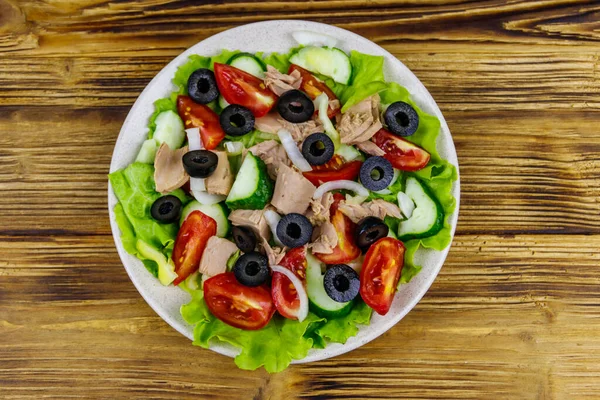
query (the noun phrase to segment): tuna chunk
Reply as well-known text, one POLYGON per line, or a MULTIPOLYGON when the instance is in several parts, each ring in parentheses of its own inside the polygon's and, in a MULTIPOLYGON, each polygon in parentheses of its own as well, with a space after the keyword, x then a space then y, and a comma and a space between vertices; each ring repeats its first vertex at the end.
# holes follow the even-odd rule
POLYGON ((248 149, 251 152, 256 156, 262 159, 266 164, 269 175, 272 179, 276 179, 278 171, 281 165, 291 166, 291 163, 283 146, 274 140, 269 140, 255 145, 248 149))
POLYGON ((367 141, 378 131, 383 127, 379 118, 379 107, 380 99, 378 93, 372 96, 351 107, 341 116, 337 129, 340 134, 341 142, 345 144, 353 144, 367 141))
POLYGON ((278 265, 284 257, 286 253, 287 248, 275 247, 271 247, 267 241, 263 239, 261 246, 263 250, 269 261, 269 265, 278 265))
POLYGON ((176 150, 171 150, 169 146, 165 143, 162 143, 156 154, 154 168, 155 166, 154 178, 157 192, 164 194, 172 191, 184 185, 189 180, 189 176, 186 172, 183 166, 182 157, 188 150, 187 146, 176 150))
POLYGON ((295 141, 299 142, 303 140, 312 133, 323 132, 323 126, 318 120, 311 120, 301 123, 291 123, 279 117, 276 112, 273 112, 255 120, 255 128, 263 132, 275 134, 282 129, 286 129, 290 131, 295 141))
POLYGON ((199 268, 199 272, 208 277, 214 276, 218 274, 226 272, 226 266, 227 262, 233 253, 235 253, 238 249, 234 243, 228 240, 214 236, 213 236, 208 239, 206 247, 202 255, 199 268))
POLYGON ((222 151, 214 151, 218 158, 217 168, 212 175, 205 179, 206 191, 211 194, 223 195, 227 196, 229 193, 233 184, 234 178, 226 152, 222 151))
POLYGON ((355 223, 368 216, 373 216, 383 220, 385 216, 389 216, 397 218, 402 218, 402 215, 398 206, 381 199, 377 199, 359 205, 355 204, 349 204, 344 201, 339 203, 339 210, 351 219, 355 223))
POLYGON ((308 207, 315 191, 316 187, 300 173, 285 165, 281 165, 275 187, 271 204, 276 207, 279 212, 283 214, 295 213, 304 214, 308 207))
POLYGON ((330 219, 330 209, 333 202, 333 196, 331 192, 326 192, 321 198, 317 199, 311 199, 309 208, 306 214, 306 216, 315 227, 329 221, 330 219))
POLYGON ((366 142, 357 143, 356 146, 358 149, 368 154, 375 156, 384 156, 386 153, 374 143, 371 141, 364 141, 366 142))
POLYGON ((300 88, 302 81, 301 75, 299 71, 295 70, 289 75, 281 73, 277 69, 270 65, 267 65, 267 71, 265 74, 264 84, 273 92, 278 96, 280 96, 287 91, 300 88))
POLYGON ((228 218, 234 226, 248 226, 253 229, 258 238, 265 240, 269 240, 270 236, 270 229, 268 224, 263 215, 263 210, 247 210, 239 209, 231 212, 228 218))
POLYGON ((313 253, 329 254, 333 253, 333 249, 337 246, 338 242, 338 237, 335 228, 331 222, 327 221, 321 225, 314 228, 313 232, 312 241, 308 247, 312 249, 313 253))

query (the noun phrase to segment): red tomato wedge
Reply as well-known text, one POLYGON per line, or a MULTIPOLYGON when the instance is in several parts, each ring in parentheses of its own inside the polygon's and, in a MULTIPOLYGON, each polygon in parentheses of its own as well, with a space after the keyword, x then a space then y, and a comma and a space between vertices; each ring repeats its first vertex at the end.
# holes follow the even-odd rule
MULTIPOLYGON (((297 320, 300 307, 300 301, 297 293, 291 281, 285 276, 278 272, 273 272, 271 292, 274 304, 278 312, 286 318, 297 320)), ((305 281, 306 267, 306 247, 299 247, 289 250, 280 263, 281 266, 290 270, 303 282, 305 281)))
MULTIPOLYGON (((337 99, 336 95, 333 92, 326 84, 317 78, 311 73, 305 69, 295 64, 291 64, 287 73, 290 74, 294 71, 298 71, 301 75, 302 79, 300 90, 304 92, 313 100, 317 98, 323 92, 327 94, 329 100, 337 99)), ((334 108, 330 106, 327 113, 329 118, 333 118, 341 109, 341 104, 334 108)))
POLYGON ((278 98, 274 93, 267 88, 262 80, 246 72, 234 67, 225 64, 215 63, 214 66, 215 77, 220 93, 228 103, 241 105, 251 110, 254 115, 258 118, 267 114, 275 105, 278 98))
POLYGON ((208 107, 204 105, 196 103, 188 96, 180 95, 177 99, 177 104, 178 114, 184 123, 185 129, 192 128, 199 128, 200 134, 204 147, 208 150, 215 149, 225 136, 225 134, 221 127, 218 115, 208 107))
POLYGON ((413 143, 391 133, 384 129, 381 129, 373 136, 372 141, 386 153, 384 157, 390 161, 394 168, 406 171, 416 171, 425 167, 430 159, 430 154, 425 150, 413 143))
POLYGON ((397 287, 404 261, 405 248, 402 242, 396 239, 386 237, 377 241, 370 247, 365 256, 360 276, 360 294, 365 303, 379 314, 384 315, 388 312, 391 306, 397 287))
POLYGON ((257 330, 262 328, 268 324, 275 311, 274 305, 271 299, 271 294, 267 286, 263 286, 251 287, 245 286, 239 283, 232 272, 228 272, 219 274, 206 280, 203 287, 204 291, 204 299, 209 309, 214 316, 225 323, 234 327, 247 330, 257 330))
POLYGON ((326 182, 337 180, 356 180, 360 171, 362 161, 352 161, 348 163, 345 163, 342 157, 336 154, 332 158, 332 159, 325 164, 320 166, 313 166, 313 170, 303 173, 304 177, 310 181, 313 185, 318 186, 326 182))
POLYGON ((330 209, 330 222, 334 225, 338 238, 338 243, 331 254, 314 253, 314 256, 326 264, 336 264, 349 262, 360 256, 361 252, 355 242, 355 237, 356 225, 348 217, 338 210, 339 202, 345 199, 344 195, 336 193, 333 195, 334 201, 330 209))
POLYGON ((172 257, 175 267, 175 271, 178 276, 172 284, 176 285, 180 283, 199 268, 199 264, 207 242, 210 237, 216 235, 217 225, 215 220, 199 211, 193 211, 186 218, 177 235, 174 246, 172 257))

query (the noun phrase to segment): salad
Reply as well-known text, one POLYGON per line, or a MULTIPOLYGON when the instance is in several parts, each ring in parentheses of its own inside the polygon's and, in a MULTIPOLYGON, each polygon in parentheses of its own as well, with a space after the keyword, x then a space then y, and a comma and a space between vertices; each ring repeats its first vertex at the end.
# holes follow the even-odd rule
POLYGON ((234 362, 243 370, 264 367, 269 373, 284 370, 293 359, 303 359, 311 348, 324 348, 330 342, 344 343, 358 332, 360 325, 369 325, 373 311, 384 316, 390 311, 398 285, 409 282, 422 268, 412 261, 418 247, 442 250, 451 243, 450 217, 456 204, 450 190, 457 176, 454 166, 439 156, 435 144, 441 127, 437 118, 422 111, 400 84, 385 81, 382 57, 311 44, 291 49, 288 53, 254 53, 225 50, 215 56, 191 55, 171 79, 176 88, 169 97, 157 100, 148 124, 148 135, 132 164, 108 175, 117 200, 114 212, 125 250, 140 259, 148 271, 164 285, 175 285, 191 294, 191 301, 180 308, 183 318, 194 327, 194 344, 207 348, 213 342, 227 343, 241 349, 234 362))

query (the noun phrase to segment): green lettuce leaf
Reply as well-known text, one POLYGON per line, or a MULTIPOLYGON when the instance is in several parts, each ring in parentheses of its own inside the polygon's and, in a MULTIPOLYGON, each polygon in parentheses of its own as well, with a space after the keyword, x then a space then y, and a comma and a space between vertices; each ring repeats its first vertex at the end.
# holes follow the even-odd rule
MULTIPOLYGON (((150 209, 154 201, 162 195, 155 191, 153 175, 155 169, 151 164, 134 163, 125 168, 109 174, 109 179, 114 192, 119 202, 114 209, 116 220, 121 232, 121 237, 125 250, 131 254, 141 257, 135 248, 136 241, 140 239, 169 256, 179 228, 178 223, 162 224, 153 219, 150 214, 150 209)), ((189 200, 182 190, 178 189, 169 194, 177 196, 185 205, 189 200)), ((149 262, 144 264, 153 273, 155 263, 149 262)))
POLYGON ((354 306, 348 315, 342 317, 329 320, 316 328, 311 336, 317 345, 320 345, 327 341, 345 344, 348 339, 356 335, 359 329, 358 325, 369 325, 373 310, 360 299, 354 306), (322 340, 314 340, 315 336, 322 340))
POLYGON ((255 56, 262 59, 265 64, 270 65, 277 69, 282 73, 287 74, 290 66, 289 58, 304 46, 299 46, 295 48, 292 48, 289 52, 285 53, 281 53, 273 52, 275 53, 266 54, 266 56, 264 52, 256 52, 255 56))
POLYGON ((235 358, 235 363, 240 369, 253 370, 263 366, 268 373, 281 372, 290 364, 293 359, 301 359, 305 357, 313 346, 313 338, 304 336, 311 326, 323 320, 312 313, 302 322, 286 319, 275 315, 266 327, 257 331, 249 331, 235 328, 224 323, 211 314, 203 299, 203 294, 201 290, 193 291, 191 302, 181 307, 181 313, 185 321, 195 326, 193 344, 207 349, 212 341, 228 343, 242 350, 235 358))

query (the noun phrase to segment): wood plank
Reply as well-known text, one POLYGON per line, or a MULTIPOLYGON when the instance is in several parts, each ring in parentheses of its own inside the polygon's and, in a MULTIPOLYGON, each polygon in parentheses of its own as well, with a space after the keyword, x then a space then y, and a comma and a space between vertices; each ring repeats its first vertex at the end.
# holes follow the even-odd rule
POLYGON ((383 389, 388 397, 445 399, 516 398, 575 398, 594 397, 594 383, 599 372, 600 340, 594 333, 599 329, 600 275, 593 272, 599 261, 600 235, 586 236, 569 235, 558 244, 554 235, 520 235, 513 237, 490 235, 463 235, 456 238, 444 269, 425 297, 405 319, 379 339, 351 353, 322 362, 295 366, 283 373, 269 377, 264 371, 242 372, 232 367, 232 360, 194 347, 154 314, 135 291, 120 266, 110 237, 48 238, 44 237, 22 238, 17 247, 0 237, 0 252, 16 262, 8 267, 0 263, 0 335, 0 385, 17 398, 59 389, 63 398, 78 395, 84 388, 89 397, 114 396, 113 387, 119 386, 119 397, 139 398, 146 390, 154 399, 193 395, 223 398, 311 398, 380 398, 383 389), (62 277, 64 296, 49 297, 51 291, 31 277, 62 277), (236 382, 235 387, 222 382, 223 375, 236 382), (87 292, 76 291, 81 284, 94 289, 87 292))

